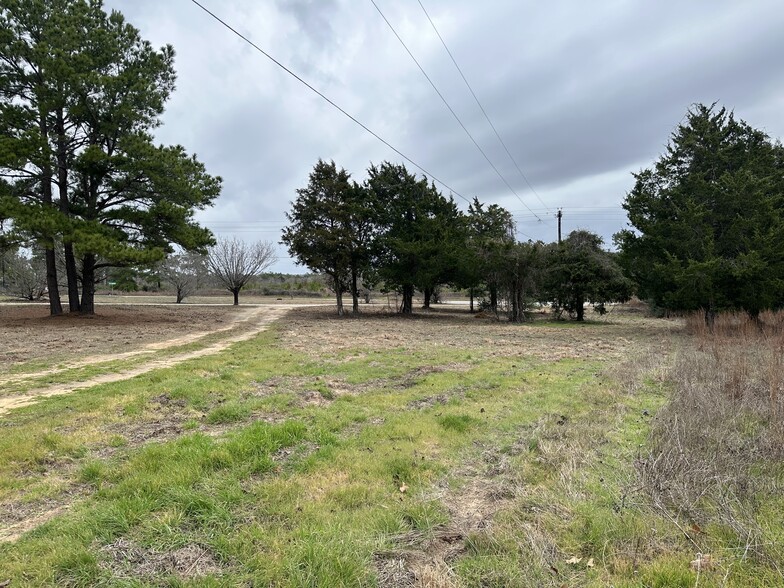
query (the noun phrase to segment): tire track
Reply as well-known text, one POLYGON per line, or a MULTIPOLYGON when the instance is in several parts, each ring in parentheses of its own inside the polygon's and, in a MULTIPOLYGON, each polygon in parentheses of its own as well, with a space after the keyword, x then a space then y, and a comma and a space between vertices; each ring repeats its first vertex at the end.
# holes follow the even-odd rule
MULTIPOLYGON (((115 373, 102 374, 80 382, 72 382, 31 390, 22 394, 0 398, 0 416, 7 414, 9 411, 34 404, 46 398, 68 394, 94 386, 126 380, 148 373, 154 370, 172 367, 189 360, 216 354, 225 350, 236 343, 248 340, 267 329, 269 325, 297 306, 256 308, 246 320, 255 322, 251 329, 228 337, 201 349, 173 355, 162 359, 153 359, 139 366, 115 373)), ((197 339, 213 333, 228 330, 223 328, 208 333, 194 334, 160 343, 152 344, 158 346, 154 351, 191 342, 183 340, 195 335, 200 335, 197 339)), ((122 353, 117 355, 101 356, 96 364, 132 356, 122 353)), ((126 352, 137 355, 149 352, 146 348, 137 352, 126 352)), ((235 322, 229 329, 237 327, 235 322)))

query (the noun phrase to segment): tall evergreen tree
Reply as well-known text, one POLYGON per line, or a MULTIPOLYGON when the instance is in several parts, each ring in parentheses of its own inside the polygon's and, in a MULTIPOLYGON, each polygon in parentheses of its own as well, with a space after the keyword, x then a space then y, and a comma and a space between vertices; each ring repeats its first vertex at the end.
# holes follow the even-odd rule
POLYGON ((380 278, 389 286, 399 289, 402 295, 401 313, 408 314, 413 313, 413 296, 417 286, 424 291, 427 299, 435 286, 448 280, 457 272, 457 256, 454 244, 461 239, 459 213, 452 199, 445 199, 432 184, 409 173, 405 166, 385 162, 369 167, 366 186, 375 201, 378 213, 379 235, 376 241, 376 265, 380 278))
POLYGON ((628 274, 637 282, 641 296, 664 308, 676 310, 704 309, 709 324, 716 312, 726 309, 741 309, 756 317, 762 309, 779 307, 784 299, 784 148, 722 108, 697 104, 687 114, 686 121, 673 133, 666 152, 653 167, 635 174, 636 184, 624 201, 631 227, 615 236, 622 252, 621 260, 628 274))
POLYGON ((494 313, 498 313, 499 291, 509 275, 510 256, 515 257, 515 224, 511 213, 497 204, 485 205, 475 198, 469 206, 467 218, 468 226, 468 245, 464 252, 463 263, 467 268, 464 275, 468 278, 468 285, 472 290, 481 285, 485 287, 489 298, 490 309, 494 313))
POLYGON ((102 267, 143 264, 163 258, 173 242, 187 249, 203 249, 212 242, 212 235, 193 221, 193 212, 211 204, 220 191, 220 179, 209 176, 196 158, 188 156, 182 147, 155 147, 150 135, 174 86, 173 51, 170 46, 155 51, 117 11, 107 15, 98 0, 0 0, 0 114, 0 126, 4 132, 0 145, 0 169, 15 184, 11 195, 1 203, 17 230, 31 235, 46 251, 51 313, 60 312, 54 251, 56 244, 63 243, 70 309, 93 314, 96 271, 102 267), (78 296, 78 281, 82 284, 81 301, 78 296))
POLYGON ((370 243, 375 225, 363 189, 350 179, 350 174, 344 169, 338 169, 334 161, 328 163, 319 159, 309 176, 308 186, 297 190, 298 196, 287 215, 290 225, 283 230, 282 241, 296 260, 313 271, 326 274, 332 281, 336 295, 338 314, 343 314, 343 292, 348 289, 352 293, 354 313, 358 312, 358 278, 370 261, 370 243))

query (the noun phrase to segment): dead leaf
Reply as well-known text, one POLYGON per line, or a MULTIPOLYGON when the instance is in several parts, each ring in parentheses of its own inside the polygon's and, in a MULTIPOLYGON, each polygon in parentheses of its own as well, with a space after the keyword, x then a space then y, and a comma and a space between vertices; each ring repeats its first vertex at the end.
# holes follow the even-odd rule
POLYGON ((575 556, 574 556, 565 562, 568 564, 570 564, 575 565, 581 562, 583 558, 579 558, 575 556))
POLYGON ((404 482, 400 487, 399 489, 401 493, 405 493, 407 491, 408 487, 404 482))
POLYGON ((587 562, 586 564, 588 568, 593 568, 595 564, 594 563, 594 559, 592 558, 590 558, 587 562))

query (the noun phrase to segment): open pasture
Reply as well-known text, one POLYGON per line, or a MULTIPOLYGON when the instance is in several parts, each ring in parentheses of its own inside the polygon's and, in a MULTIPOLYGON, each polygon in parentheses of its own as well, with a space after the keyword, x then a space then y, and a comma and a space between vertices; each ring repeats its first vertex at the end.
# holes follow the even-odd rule
MULTIPOLYGON (((0 580, 15 586, 690 586, 767 586, 781 579, 774 564, 725 524, 701 525, 687 513, 667 510, 650 497, 640 467, 657 413, 672 395, 669 374, 678 347, 691 344, 682 321, 656 320, 620 308, 601 320, 580 324, 539 320, 519 326, 467 314, 465 310, 446 307, 408 317, 369 308, 358 318, 332 316, 327 308, 278 309, 277 320, 256 331, 264 313, 248 319, 241 338, 216 351, 125 378, 37 401, 0 415, 0 580)), ((79 379, 67 365, 59 378, 79 379)), ((161 351, 132 360, 151 363, 161 351)))

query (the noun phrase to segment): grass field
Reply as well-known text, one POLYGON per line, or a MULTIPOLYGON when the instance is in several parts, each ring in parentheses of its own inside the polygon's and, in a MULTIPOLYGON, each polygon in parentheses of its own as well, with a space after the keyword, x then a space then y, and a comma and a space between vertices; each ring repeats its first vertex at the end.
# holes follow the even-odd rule
POLYGON ((644 463, 660 444, 658 413, 678 396, 671 370, 694 345, 682 322, 650 319, 619 311, 589 324, 537 322, 515 326, 446 309, 409 318, 377 311, 341 320, 318 308, 293 310, 270 329, 219 353, 51 399, 0 416, 0 583, 10 579, 10 586, 694 586, 776 586, 784 582, 775 560, 782 537, 781 500, 772 490, 752 505, 759 525, 752 544, 744 529, 693 504, 690 512, 667 503, 651 490, 644 463))

